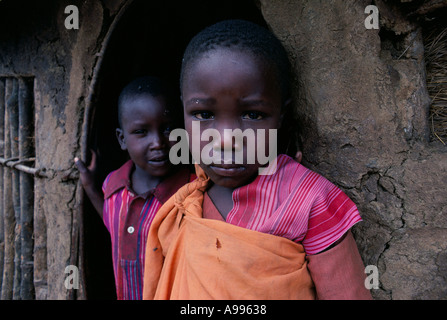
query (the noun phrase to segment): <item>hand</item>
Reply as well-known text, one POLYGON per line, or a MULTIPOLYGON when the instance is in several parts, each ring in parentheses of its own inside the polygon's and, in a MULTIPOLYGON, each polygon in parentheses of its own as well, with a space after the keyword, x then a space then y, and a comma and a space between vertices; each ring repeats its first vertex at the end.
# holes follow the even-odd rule
POLYGON ((92 188, 96 188, 96 184, 97 162, 97 158, 96 154, 92 149, 91 151, 92 156, 91 159, 90 163, 87 167, 84 162, 77 157, 74 158, 75 165, 76 165, 80 173, 80 177, 82 185, 83 185, 84 189, 92 188))
POLYGON ((97 173, 97 157, 95 152, 91 149, 92 157, 90 163, 87 167, 83 161, 76 157, 74 159, 75 164, 80 172, 80 179, 83 187, 86 193, 96 210, 102 218, 103 212, 104 197, 101 189, 97 187, 96 181, 97 173))

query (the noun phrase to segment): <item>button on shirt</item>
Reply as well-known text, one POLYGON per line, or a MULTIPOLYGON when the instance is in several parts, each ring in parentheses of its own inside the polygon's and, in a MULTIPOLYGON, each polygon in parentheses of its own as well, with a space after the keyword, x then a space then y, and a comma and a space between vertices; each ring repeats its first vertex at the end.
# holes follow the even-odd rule
POLYGON ((182 168, 172 175, 166 178, 155 188, 141 195, 135 194, 131 187, 131 175, 134 169, 134 163, 130 160, 121 167, 108 175, 103 184, 103 189, 105 200, 103 214, 104 223, 111 235, 112 247, 112 254, 116 288, 118 299, 133 300, 142 298, 143 271, 147 235, 152 221, 161 205, 182 186, 196 177, 190 174, 188 168, 182 168))

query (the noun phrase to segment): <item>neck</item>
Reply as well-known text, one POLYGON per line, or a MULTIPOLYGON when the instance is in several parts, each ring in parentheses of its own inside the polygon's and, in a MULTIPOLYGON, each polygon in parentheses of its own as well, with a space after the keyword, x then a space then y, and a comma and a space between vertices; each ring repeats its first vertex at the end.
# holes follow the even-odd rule
POLYGON ((161 181, 163 177, 159 177, 153 176, 149 174, 145 171, 137 167, 135 167, 135 169, 132 174, 131 178, 132 186, 133 191, 137 193, 138 194, 142 194, 156 187, 161 181))
POLYGON ((218 210, 223 217, 225 219, 233 207, 232 194, 234 189, 221 186, 214 184, 208 189, 208 194, 211 199, 218 210))

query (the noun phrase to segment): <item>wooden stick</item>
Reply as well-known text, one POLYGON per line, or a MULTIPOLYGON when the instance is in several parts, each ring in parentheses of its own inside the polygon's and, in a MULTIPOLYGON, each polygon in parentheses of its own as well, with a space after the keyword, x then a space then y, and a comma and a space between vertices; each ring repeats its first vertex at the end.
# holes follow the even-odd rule
MULTIPOLYGON (((129 7, 133 4, 134 0, 128 0, 120 7, 109 28, 103 40, 100 52, 97 54, 98 58, 94 67, 92 79, 89 86, 85 109, 81 135, 81 159, 86 159, 89 148, 88 143, 89 135, 93 121, 94 113, 96 105, 96 95, 98 88, 98 81, 101 70, 103 66, 104 55, 109 46, 112 36, 120 21, 127 11, 129 7)), ((84 223, 83 219, 84 201, 84 194, 80 182, 78 182, 76 197, 78 205, 74 218, 72 236, 73 237, 72 242, 76 246, 71 250, 79 257, 71 257, 72 262, 77 258, 81 274, 81 290, 78 290, 76 298, 79 299, 87 299, 86 291, 85 276, 84 270, 85 264, 84 258, 85 254, 84 249, 84 223)), ((68 298, 74 298, 71 294, 68 298)))
MULTIPOLYGON (((33 225, 34 203, 34 177, 22 171, 20 173, 20 187, 21 231, 20 235, 21 247, 21 259, 20 263, 21 271, 21 276, 20 291, 22 300, 30 300, 34 298, 33 271, 33 225)), ((33 79, 29 79, 19 78, 19 109, 19 159, 29 158, 34 155, 34 151, 33 138, 34 134, 33 113, 33 79)))
MULTIPOLYGON (((3 193, 4 185, 3 176, 4 172, 3 166, 0 166, 0 227, 0 297, 1 295, 1 291, 3 279, 4 254, 4 212, 3 193)), ((5 84, 4 79, 0 79, 0 154, 4 154, 4 132, 5 120, 4 122, 5 116, 5 84)))
MULTIPOLYGON (((15 226, 14 229, 14 269, 13 292, 13 300, 20 300, 21 266, 20 268, 21 260, 21 242, 19 237, 21 230, 21 222, 20 215, 21 217, 20 200, 20 173, 16 170, 12 170, 12 199, 14 211, 15 226)), ((12 95, 9 99, 8 104, 8 108, 10 121, 11 157, 19 157, 19 124, 18 101, 18 82, 16 78, 12 78, 12 82, 13 84, 12 95)))
MULTIPOLYGON (((30 162, 35 160, 35 158, 31 158, 20 160, 17 158, 12 158, 6 159, 2 157, 0 157, 0 165, 1 165, 13 168, 38 177, 49 178, 52 176, 44 170, 27 166, 21 164, 21 163, 30 162)), ((70 175, 66 178, 68 179, 72 178, 70 175)))
MULTIPOLYGON (((4 256, 4 263, 3 278, 1 296, 1 300, 11 300, 13 296, 14 258, 14 212, 12 200, 12 174, 10 168, 4 168, 4 174, 3 178, 4 184, 3 196, 4 210, 4 237, 5 243, 4 256)), ((11 158, 11 152, 10 126, 9 121, 9 102, 12 92, 12 80, 6 78, 5 89, 5 98, 6 102, 4 119, 5 123, 4 130, 4 154, 5 158, 11 158)))
POLYGON ((409 17, 412 17, 416 15, 422 16, 423 15, 427 15, 427 14, 439 9, 447 6, 447 5, 446 1, 434 0, 425 0, 424 3, 419 6, 415 11, 408 14, 409 17))
POLYGON ((35 293, 36 299, 43 300, 47 299, 48 293, 48 286, 47 245, 47 225, 45 213, 42 207, 43 197, 37 192, 43 187, 43 181, 36 179, 35 186, 37 197, 35 204, 34 223, 34 268, 33 272, 35 293))

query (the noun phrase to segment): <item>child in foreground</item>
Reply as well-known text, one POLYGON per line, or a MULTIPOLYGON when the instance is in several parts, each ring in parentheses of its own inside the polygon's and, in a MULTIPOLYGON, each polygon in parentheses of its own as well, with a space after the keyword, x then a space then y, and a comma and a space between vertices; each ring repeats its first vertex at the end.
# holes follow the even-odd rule
POLYGON ((174 142, 169 141, 169 134, 175 127, 173 104, 171 104, 167 87, 156 77, 142 77, 131 82, 123 89, 118 101, 118 117, 120 128, 116 129, 116 134, 122 150, 127 150, 130 158, 122 167, 110 173, 104 181, 102 189, 103 193, 95 188, 93 177, 96 157, 92 156, 92 163, 88 168, 76 157, 75 162, 79 169, 82 184, 93 205, 100 214, 111 236, 113 261, 117 298, 129 300, 142 299, 142 292, 146 238, 151 223, 158 210, 166 200, 191 179, 189 169, 179 166, 173 166, 169 160, 169 151, 174 142))
MULTIPOLYGON (((236 20, 221 22, 204 30, 192 39, 185 52, 182 67, 181 88, 186 130, 191 138, 194 121, 200 121, 200 130, 215 129, 224 137, 216 150, 232 150, 233 162, 223 159, 207 165, 202 160, 196 166, 197 179, 181 188, 160 210, 153 222, 148 238, 146 253, 143 299, 371 299, 370 293, 364 286, 364 267, 354 240, 349 229, 361 220, 356 206, 340 189, 324 178, 301 165, 287 155, 279 154, 276 159, 276 169, 257 174, 264 164, 257 162, 252 164, 247 161, 247 146, 225 138, 224 129, 259 130, 279 129, 291 101, 288 74, 290 68, 284 48, 270 32, 249 22, 236 20), (243 164, 234 163, 234 154, 241 149, 245 152, 243 164)), ((264 142, 266 150, 270 150, 268 137, 264 142)), ((201 140, 201 149, 210 142, 201 140)))

